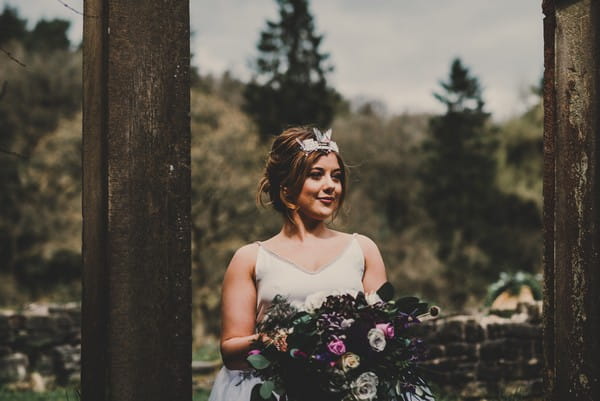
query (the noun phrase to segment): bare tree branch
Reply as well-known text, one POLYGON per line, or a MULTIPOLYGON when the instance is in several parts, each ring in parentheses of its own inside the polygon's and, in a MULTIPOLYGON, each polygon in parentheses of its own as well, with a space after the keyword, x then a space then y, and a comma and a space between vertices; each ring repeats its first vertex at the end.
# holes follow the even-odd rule
POLYGON ((2 153, 20 158, 24 160, 26 160, 29 158, 19 153, 7 150, 0 148, 0 153, 2 153))
POLYGON ((56 0, 60 3, 65 7, 79 15, 89 18, 97 18, 99 17, 94 15, 90 15, 84 14, 85 13, 79 11, 63 1, 64 0, 56 0))
POLYGON ((8 51, 1 47, 0 46, 0 51, 1 51, 6 54, 9 58, 18 64, 22 67, 26 68, 26 65, 14 56, 8 51))

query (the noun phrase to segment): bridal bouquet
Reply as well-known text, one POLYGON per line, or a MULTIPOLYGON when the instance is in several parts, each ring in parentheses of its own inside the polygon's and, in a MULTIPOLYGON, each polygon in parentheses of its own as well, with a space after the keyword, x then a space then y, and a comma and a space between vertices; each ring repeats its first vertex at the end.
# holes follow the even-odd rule
POLYGON ((269 400, 292 401, 382 401, 433 400, 424 379, 419 374, 416 363, 424 352, 424 345, 420 339, 409 336, 405 329, 420 322, 418 316, 426 315, 430 308, 414 296, 391 300, 393 291, 388 283, 375 294, 366 296, 362 293, 315 294, 308 297, 304 305, 293 305, 280 295, 275 298, 264 319, 258 324, 258 331, 264 335, 253 344, 247 359, 254 369, 252 374, 262 379, 262 383, 255 386, 252 393, 251 401, 269 400))

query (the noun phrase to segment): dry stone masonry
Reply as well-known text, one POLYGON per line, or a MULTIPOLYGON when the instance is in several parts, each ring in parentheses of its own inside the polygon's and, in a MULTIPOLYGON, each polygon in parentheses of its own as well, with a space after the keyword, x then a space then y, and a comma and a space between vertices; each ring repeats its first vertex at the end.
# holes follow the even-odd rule
POLYGON ((0 386, 27 387, 42 391, 48 386, 60 385, 64 386, 79 381, 80 367, 81 340, 80 333, 81 320, 80 307, 77 303, 64 305, 31 305, 21 312, 5 310, 0 310, 0 386))
POLYGON ((444 393, 459 396, 461 400, 474 400, 497 399, 504 396, 512 396, 516 394, 523 399, 541 400, 543 395, 542 372, 542 340, 541 303, 520 304, 511 316, 505 317, 493 314, 478 314, 450 316, 427 322, 418 328, 418 333, 426 340, 429 350, 428 358, 422 364, 431 379, 444 393))
MULTIPOLYGON (((518 394, 524 399, 535 400, 542 398, 542 342, 541 303, 520 304, 511 316, 505 317, 487 313, 448 316, 426 322, 417 328, 417 333, 425 339, 429 349, 428 358, 422 363, 433 383, 445 394, 457 395, 462 400, 477 400, 496 399, 500 396, 518 394)), ((5 385, 42 389, 56 385, 71 385, 79 381, 80 369, 80 308, 78 304, 31 306, 19 313, 12 311, 0 311, 0 386, 5 385)))

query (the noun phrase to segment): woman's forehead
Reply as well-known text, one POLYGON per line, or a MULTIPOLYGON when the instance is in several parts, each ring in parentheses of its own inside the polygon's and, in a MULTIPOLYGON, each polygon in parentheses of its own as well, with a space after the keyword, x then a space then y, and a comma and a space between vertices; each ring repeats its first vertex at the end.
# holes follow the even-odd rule
POLYGON ((313 164, 310 168, 321 168, 330 170, 339 169, 341 168, 338 159, 337 155, 333 152, 328 153, 323 155, 318 158, 313 164))

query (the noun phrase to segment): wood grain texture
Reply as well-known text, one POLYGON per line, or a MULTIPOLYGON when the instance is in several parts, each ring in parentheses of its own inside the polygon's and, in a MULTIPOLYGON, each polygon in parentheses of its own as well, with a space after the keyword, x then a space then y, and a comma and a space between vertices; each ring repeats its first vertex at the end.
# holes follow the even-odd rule
POLYGON ((90 230, 84 229, 84 259, 90 262, 85 265, 84 286, 84 377, 83 400, 191 400, 191 299, 190 276, 190 167, 189 76, 189 1, 142 1, 94 0, 102 10, 98 23, 85 32, 84 60, 95 71, 86 70, 84 80, 95 80, 84 94, 84 108, 91 118, 84 120, 84 138, 89 135, 90 147, 84 154, 84 169, 98 169, 84 174, 84 179, 89 181, 84 190, 84 223, 90 230), (106 390, 101 398, 93 395, 99 385, 106 390), (99 330, 92 340, 85 337, 93 329, 99 330), (100 316, 102 324, 90 322, 100 316), (101 356, 96 347, 103 347, 101 356))
POLYGON ((554 171, 554 290, 553 305, 547 313, 553 312, 553 385, 552 400, 600 400, 600 339, 598 335, 600 328, 600 258, 599 254, 600 240, 599 230, 600 184, 598 165, 600 125, 599 73, 600 69, 600 32, 598 3, 591 0, 568 1, 555 0, 555 93, 556 107, 553 122, 555 132, 554 155, 555 164, 554 171))
POLYGON ((555 189, 555 145, 556 131, 555 127, 556 113, 555 68, 555 28, 556 24, 554 0, 543 0, 542 7, 544 15, 543 27, 544 43, 544 68, 543 95, 544 117, 543 150, 543 229, 544 247, 543 262, 544 266, 543 319, 544 368, 543 377, 547 396, 551 399, 554 397, 555 380, 554 357, 554 283, 555 277, 554 272, 555 266, 554 259, 555 189))

